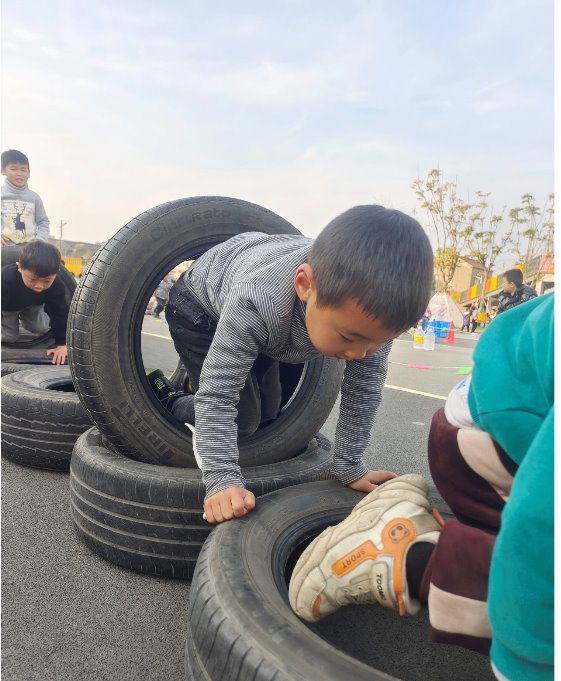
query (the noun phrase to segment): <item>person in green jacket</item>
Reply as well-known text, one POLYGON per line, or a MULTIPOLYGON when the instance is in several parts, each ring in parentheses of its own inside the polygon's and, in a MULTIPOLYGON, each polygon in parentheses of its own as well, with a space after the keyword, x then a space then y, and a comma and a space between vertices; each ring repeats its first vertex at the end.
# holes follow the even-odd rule
POLYGON ((457 518, 445 522, 431 509, 427 497, 428 486, 421 476, 410 474, 393 478, 368 494, 339 525, 327 529, 307 547, 293 570, 289 590, 290 605, 301 618, 314 622, 350 603, 376 603, 399 611, 401 615, 417 613, 423 604, 428 606, 431 640, 459 645, 490 654, 493 672, 500 681, 549 681, 553 679, 554 577, 554 462, 554 297, 550 295, 536 298, 499 316, 480 339, 474 354, 474 372, 451 391, 444 408, 434 414, 428 445, 429 464, 434 482, 457 518))

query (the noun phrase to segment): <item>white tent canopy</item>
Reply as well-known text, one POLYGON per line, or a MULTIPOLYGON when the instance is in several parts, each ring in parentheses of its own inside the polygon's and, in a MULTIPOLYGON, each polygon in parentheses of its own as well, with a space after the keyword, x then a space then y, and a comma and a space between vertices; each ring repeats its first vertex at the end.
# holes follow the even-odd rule
POLYGON ((431 314, 430 320, 437 321, 453 322, 456 328, 461 328, 463 321, 463 314, 464 310, 456 303, 451 296, 446 293, 442 292, 434 295, 429 302, 428 309, 431 314))

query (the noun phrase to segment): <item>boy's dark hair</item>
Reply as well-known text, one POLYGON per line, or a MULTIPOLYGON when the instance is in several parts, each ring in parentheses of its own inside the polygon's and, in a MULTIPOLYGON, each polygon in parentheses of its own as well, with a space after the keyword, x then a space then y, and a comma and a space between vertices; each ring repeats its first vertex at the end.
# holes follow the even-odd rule
POLYGON ((61 261, 61 255, 58 249, 53 245, 45 241, 35 239, 24 245, 18 260, 20 268, 32 271, 35 274, 40 277, 45 277, 58 273, 61 261))
POLYGON ((513 268, 504 272, 504 278, 506 278, 509 283, 514 283, 518 289, 523 283, 523 275, 521 270, 517 268, 513 268))
POLYGON ((384 325, 390 330, 401 331, 416 324, 427 308, 433 280, 433 253, 428 237, 418 222, 400 211, 376 205, 363 205, 349 209, 331 221, 315 240, 308 261, 313 270, 316 287, 318 305, 335 307, 350 299, 356 299, 368 316, 382 318, 384 325))
POLYGON ((29 161, 26 155, 19 151, 14 149, 10 149, 5 151, 1 153, 1 169, 4 170, 7 165, 15 163, 25 165, 29 168, 29 161))

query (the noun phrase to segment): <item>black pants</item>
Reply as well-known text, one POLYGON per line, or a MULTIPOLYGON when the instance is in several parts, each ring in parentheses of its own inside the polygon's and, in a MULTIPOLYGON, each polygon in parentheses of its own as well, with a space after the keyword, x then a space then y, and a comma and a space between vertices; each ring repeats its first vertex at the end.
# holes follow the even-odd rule
MULTIPOLYGON (((170 291, 170 298, 165 310, 166 319, 177 352, 185 367, 190 384, 195 393, 198 389, 202 367, 216 330, 216 323, 201 307, 185 288, 180 284, 180 288, 176 286, 170 291)), ((262 423, 272 420, 278 416, 282 395, 278 361, 259 354, 240 393, 237 421, 239 435, 244 436, 253 434, 262 423)), ((194 424, 194 399, 192 394, 176 399, 172 406, 172 412, 176 418, 194 424)))
POLYGON ((164 308, 166 304, 166 300, 162 298, 156 297, 156 304, 153 310, 153 314, 155 315, 159 315, 160 313, 164 308))

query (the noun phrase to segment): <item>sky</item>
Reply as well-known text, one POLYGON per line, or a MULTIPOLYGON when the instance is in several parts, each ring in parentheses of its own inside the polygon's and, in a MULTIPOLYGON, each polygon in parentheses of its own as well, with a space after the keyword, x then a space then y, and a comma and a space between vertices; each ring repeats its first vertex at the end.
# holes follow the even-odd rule
POLYGON ((470 201, 478 190, 489 192, 495 209, 517 207, 524 193, 531 193, 541 205, 553 189, 553 0, 315 0, 285 0, 281 2, 173 0, 158 4, 144 0, 4 0, 2 7, 2 149, 15 148, 29 155, 31 167, 30 187, 41 195, 51 222, 51 234, 58 238, 61 219, 66 240, 103 242, 135 216, 156 205, 182 197, 218 195, 242 198, 275 211, 309 236, 315 236, 330 219, 355 204, 378 203, 412 213, 425 225, 411 182, 437 167, 458 185, 459 195, 470 201))

